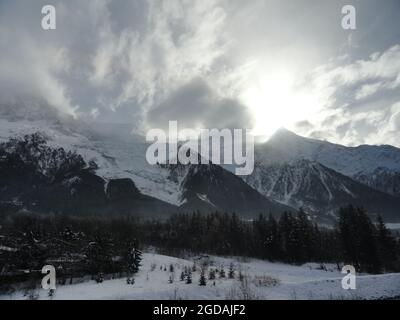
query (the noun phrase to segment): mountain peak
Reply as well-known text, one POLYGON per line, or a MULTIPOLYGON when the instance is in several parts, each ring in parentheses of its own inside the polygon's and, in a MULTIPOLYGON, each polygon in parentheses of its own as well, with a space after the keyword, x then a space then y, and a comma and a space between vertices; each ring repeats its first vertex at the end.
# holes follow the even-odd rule
POLYGON ((282 127, 278 129, 275 133, 276 134, 281 135, 279 134, 288 135, 296 135, 295 133, 291 131, 284 127, 282 127))
POLYGON ((271 137, 268 141, 269 142, 281 142, 296 139, 305 139, 305 138, 300 136, 293 132, 283 127, 282 127, 276 131, 271 137))

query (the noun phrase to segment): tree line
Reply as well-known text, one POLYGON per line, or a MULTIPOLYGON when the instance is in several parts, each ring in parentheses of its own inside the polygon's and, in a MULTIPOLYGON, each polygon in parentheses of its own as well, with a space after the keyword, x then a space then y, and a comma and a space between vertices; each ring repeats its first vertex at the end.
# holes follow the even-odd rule
POLYGON ((338 265, 349 264, 355 266, 356 270, 376 273, 396 271, 400 270, 400 248, 399 235, 390 231, 380 217, 376 221, 372 221, 364 209, 349 206, 340 210, 338 222, 333 228, 324 228, 314 223, 302 209, 298 213, 285 212, 278 219, 271 215, 267 217, 261 215, 255 220, 245 220, 234 214, 218 213, 203 215, 198 212, 189 214, 177 214, 163 221, 157 220, 138 220, 131 217, 108 219, 94 217, 76 218, 63 215, 6 214, 0 214, 0 284, 4 285, 27 281, 37 282, 42 276, 41 269, 46 263, 56 267, 58 283, 73 283, 74 279, 89 276, 100 283, 106 275, 113 277, 127 277, 127 283, 134 283, 134 275, 140 268, 142 246, 155 246, 167 254, 174 255, 187 251, 195 254, 204 253, 219 255, 231 255, 251 257, 294 264, 301 264, 307 262, 332 262, 338 265))
POLYGON ((235 214, 222 214, 217 212, 209 215, 203 215, 199 213, 176 215, 164 222, 154 220, 143 225, 144 235, 144 242, 165 249, 167 254, 173 254, 178 251, 189 250, 195 253, 207 253, 219 255, 232 255, 252 257, 295 264, 301 264, 307 262, 333 262, 339 265, 344 263, 354 265, 357 270, 376 273, 400 270, 400 244, 398 234, 391 233, 380 216, 375 223, 369 217, 364 209, 350 206, 340 209, 338 223, 331 229, 317 226, 302 209, 296 214, 284 212, 278 220, 272 214, 268 217, 261 215, 253 221, 248 221, 241 219, 235 214))

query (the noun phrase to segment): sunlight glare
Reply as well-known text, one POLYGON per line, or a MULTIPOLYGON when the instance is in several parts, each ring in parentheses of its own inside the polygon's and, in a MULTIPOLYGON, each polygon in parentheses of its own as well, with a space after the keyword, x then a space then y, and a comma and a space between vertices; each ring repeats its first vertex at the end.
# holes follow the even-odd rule
POLYGON ((255 121, 255 126, 253 130, 254 135, 270 136, 280 128, 284 127, 288 129, 292 129, 298 121, 308 119, 316 110, 317 106, 316 99, 313 94, 306 92, 304 89, 300 90, 295 87, 295 81, 294 77, 289 71, 280 71, 263 75, 254 83, 245 90, 242 96, 244 103, 252 110, 255 121))

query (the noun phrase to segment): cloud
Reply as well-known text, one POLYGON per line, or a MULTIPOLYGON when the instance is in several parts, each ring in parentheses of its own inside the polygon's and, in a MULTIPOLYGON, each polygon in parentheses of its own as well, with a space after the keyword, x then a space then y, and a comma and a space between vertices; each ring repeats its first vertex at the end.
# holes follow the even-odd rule
POLYGON ((384 84, 381 82, 375 82, 377 83, 362 85, 360 89, 356 91, 355 99, 358 100, 364 99, 378 92, 379 89, 384 88, 384 84))
POLYGON ((314 85, 327 94, 327 98, 332 106, 337 107, 336 94, 341 90, 351 88, 353 93, 350 98, 358 100, 368 97, 378 92, 378 89, 385 90, 393 90, 400 87, 400 45, 395 45, 388 49, 382 53, 377 52, 370 55, 368 59, 358 60, 350 64, 337 66, 327 65, 316 69, 312 76, 314 85))
POLYGON ((141 119, 148 109, 158 104, 173 92, 195 77, 203 77, 209 80, 223 77, 221 69, 227 70, 224 57, 228 47, 224 31, 226 14, 223 8, 224 0, 199 1, 195 2, 184 0, 161 1, 151 0, 126 1, 94 0, 84 2, 73 0, 67 2, 54 0, 57 16, 57 30, 45 31, 41 29, 41 7, 47 3, 43 0, 28 2, 18 0, 1 4, 0 19, 0 49, 2 53, 0 71, 1 96, 3 100, 6 93, 10 96, 29 96, 41 98, 58 109, 78 117, 91 118, 93 109, 97 108, 96 117, 105 121, 109 118, 120 116, 120 121, 133 121, 133 117, 141 119), (131 119, 125 117, 130 111, 131 119))
POLYGON ((168 128, 168 121, 173 121, 177 120, 180 127, 197 129, 206 128, 251 128, 251 118, 247 111, 247 109, 236 100, 220 97, 211 88, 204 79, 196 78, 176 90, 168 98, 155 108, 148 112, 146 120, 149 127, 164 128, 168 128))
POLYGON ((174 90, 196 76, 207 76, 210 72, 215 61, 225 53, 226 45, 223 38, 223 29, 226 13, 218 5, 220 1, 205 1, 194 3, 190 1, 172 1, 164 2, 148 0, 142 9, 146 16, 144 22, 145 30, 141 32, 126 25, 115 33, 110 24, 102 29, 101 41, 97 47, 93 56, 90 80, 94 86, 102 86, 106 91, 108 86, 121 88, 112 96, 111 107, 115 109, 124 104, 133 100, 137 103, 148 107, 158 103, 174 90))
POLYGON ((56 30, 46 31, 41 28, 41 7, 48 3, 41 0, 27 3, 19 0, 1 4, 0 17, 0 49, 2 53, 0 61, 0 94, 3 103, 23 99, 29 104, 39 101, 43 101, 61 112, 76 117, 80 109, 79 101, 74 94, 69 82, 85 81, 79 73, 85 69, 85 63, 80 58, 85 49, 84 34, 72 34, 65 24, 70 26, 72 30, 78 26, 84 27, 85 23, 84 18, 92 18, 96 13, 95 7, 106 3, 98 0, 90 1, 91 5, 80 5, 82 15, 76 14, 75 7, 76 3, 71 2, 67 4, 59 1, 55 1, 58 22, 56 30))
MULTIPOLYGON (((148 126, 157 126, 170 119, 180 120, 188 126, 221 127, 247 127, 253 124, 250 113, 262 110, 265 118, 258 116, 262 127, 279 112, 291 119, 294 129, 305 135, 316 133, 341 143, 387 142, 390 135, 397 136, 394 128, 398 128, 398 114, 391 108, 400 101, 400 47, 396 33, 399 23, 396 14, 399 5, 397 0, 387 0, 384 9, 378 1, 368 0, 357 8, 359 29, 350 33, 344 32, 340 25, 340 9, 346 2, 342 0, 316 4, 306 0, 295 1, 259 0, 248 2, 233 0, 211 0, 203 1, 181 0, 148 0, 114 1, 110 0, 70 1, 53 0, 57 15, 57 31, 45 31, 41 29, 41 7, 49 3, 44 0, 30 1, 17 0, 13 1, 0 1, 0 104, 16 96, 37 99, 67 114, 90 121, 107 122, 131 122, 137 128, 144 129, 148 126), (304 109, 288 114, 273 105, 263 111, 263 100, 237 102, 249 89, 258 88, 263 79, 271 80, 282 73, 288 73, 296 84, 308 75, 298 95, 284 99, 304 109)), ((269 87, 261 92, 268 97, 269 87)))
POLYGON ((396 128, 397 118, 397 113, 393 111, 393 106, 397 106, 400 99, 399 89, 400 85, 399 77, 400 71, 400 45, 395 45, 382 52, 375 52, 365 59, 359 59, 347 64, 342 60, 337 60, 316 69, 311 73, 311 81, 315 94, 318 95, 321 103, 320 118, 310 132, 311 135, 324 135, 334 141, 351 145, 356 145, 366 143, 392 143, 400 147, 397 131, 388 128, 396 128))
POLYGON ((2 54, 0 61, 0 94, 3 101, 12 101, 18 96, 28 96, 40 99, 44 98, 46 102, 67 114, 74 115, 79 106, 73 104, 67 93, 67 88, 60 79, 59 76, 63 74, 67 74, 69 70, 69 60, 67 50, 62 46, 57 48, 43 44, 36 43, 34 40, 22 35, 18 35, 10 29, 6 28, 0 28, 0 50, 2 54), (8 45, 13 42, 12 46, 8 45))

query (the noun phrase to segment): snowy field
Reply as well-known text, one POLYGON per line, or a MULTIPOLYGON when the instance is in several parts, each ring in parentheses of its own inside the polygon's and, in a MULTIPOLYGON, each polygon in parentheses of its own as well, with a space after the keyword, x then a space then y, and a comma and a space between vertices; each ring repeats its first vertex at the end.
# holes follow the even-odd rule
MULTIPOLYGON (((326 299, 372 299, 400 297, 400 274, 370 275, 357 275, 357 289, 348 291, 342 289, 341 282, 343 275, 332 265, 325 265, 325 270, 320 270, 320 264, 308 264, 301 266, 294 266, 251 259, 224 258, 218 257, 203 257, 202 262, 207 260, 209 265, 207 270, 224 267, 226 278, 220 278, 217 273, 216 280, 208 280, 209 272, 206 272, 207 286, 199 286, 200 270, 200 261, 195 258, 185 260, 146 252, 143 256, 141 271, 136 275, 134 285, 125 284, 127 279, 107 280, 99 285, 93 281, 58 287, 54 296, 49 298, 47 291, 40 289, 36 291, 37 299, 58 299, 64 300, 77 299, 93 300, 102 299, 142 300, 159 299, 164 300, 191 299, 195 300, 234 299, 282 300, 293 299, 305 300, 326 299), (195 260, 197 267, 192 276, 192 284, 180 280, 180 276, 185 267, 193 267, 195 260), (228 279, 229 267, 232 262, 235 270, 235 279, 228 279), (239 269, 245 280, 239 281, 239 269), (170 265, 173 265, 174 272, 170 272, 170 265)), ((0 296, 0 299, 28 299, 21 290, 12 294, 0 296)))

